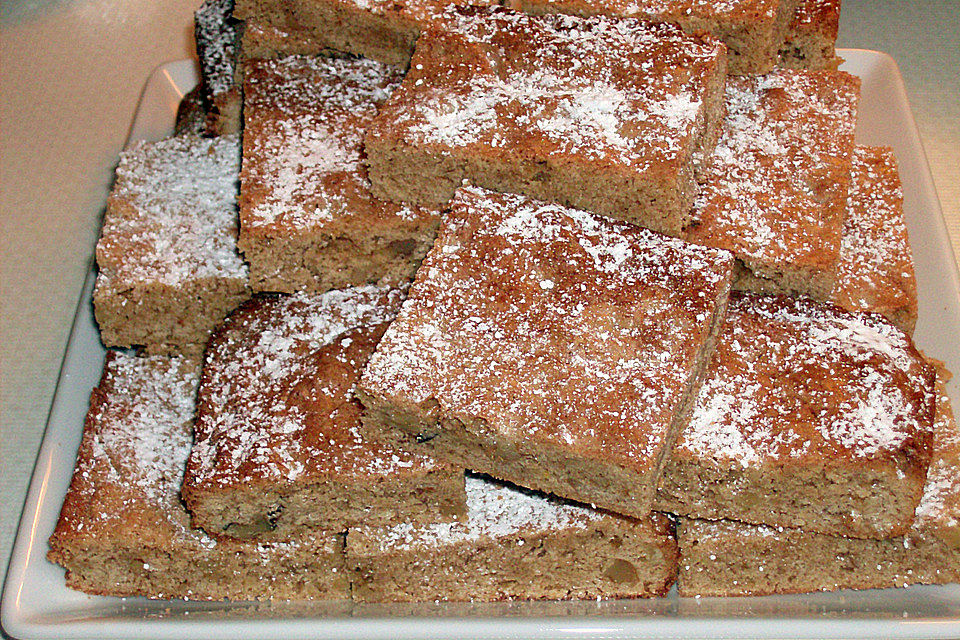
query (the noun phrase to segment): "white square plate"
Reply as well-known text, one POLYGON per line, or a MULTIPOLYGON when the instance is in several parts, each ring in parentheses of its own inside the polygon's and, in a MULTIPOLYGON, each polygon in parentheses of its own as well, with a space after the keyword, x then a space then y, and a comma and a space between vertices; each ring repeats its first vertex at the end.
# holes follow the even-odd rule
MULTIPOLYGON (((90 393, 100 377, 104 353, 92 315, 91 294, 94 274, 90 271, 82 293, 11 560, 3 596, 2 619, 5 631, 17 637, 121 638, 126 637, 178 639, 193 636, 233 640, 238 637, 284 638, 301 637, 329 638, 548 637, 858 637, 960 637, 960 585, 936 586, 754 598, 678 598, 675 590, 665 599, 597 602, 530 602, 357 606, 341 603, 214 603, 93 597, 65 588, 62 569, 46 561, 47 540, 54 527, 71 475, 90 393)), ((896 64, 888 55, 873 51, 843 50, 844 68, 863 80, 857 142, 894 147, 905 191, 905 209, 920 289, 920 313, 915 339, 921 348, 960 374, 960 298, 957 271, 934 188, 896 64)), ((161 66, 147 81, 128 140, 157 139, 170 134, 180 97, 198 82, 194 61, 181 61, 161 66)), ((960 407, 957 377, 948 388, 955 407, 960 407)))

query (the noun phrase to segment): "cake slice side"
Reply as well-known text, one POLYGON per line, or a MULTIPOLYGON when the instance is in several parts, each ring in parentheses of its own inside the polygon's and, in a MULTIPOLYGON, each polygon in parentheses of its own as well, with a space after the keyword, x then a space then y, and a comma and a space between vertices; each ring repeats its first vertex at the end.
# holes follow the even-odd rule
POLYGON ((648 597, 664 595, 675 580, 677 556, 672 521, 658 513, 640 521, 616 516, 479 477, 467 477, 467 513, 463 521, 425 526, 400 525, 388 528, 360 527, 347 534, 347 561, 353 581, 353 599, 358 602, 527 599, 554 599, 648 597))
POLYGON ((731 279, 732 257, 725 252, 701 248, 618 221, 522 197, 470 188, 460 191, 398 317, 385 334, 361 379, 358 394, 366 409, 364 426, 371 434, 524 486, 639 517, 649 513, 654 487, 665 454, 677 432, 687 398, 694 394, 698 371, 708 358, 709 337, 723 311, 731 279))
POLYGON ((354 387, 367 360, 399 306, 403 291, 370 285, 354 289, 271 298, 257 297, 230 315, 211 340, 200 385, 195 438, 184 481, 183 496, 196 524, 213 535, 240 538, 291 540, 311 531, 344 531, 354 523, 389 523, 405 520, 430 522, 454 517, 463 511, 463 469, 441 464, 429 457, 365 438, 359 432, 361 408, 354 396, 354 387))

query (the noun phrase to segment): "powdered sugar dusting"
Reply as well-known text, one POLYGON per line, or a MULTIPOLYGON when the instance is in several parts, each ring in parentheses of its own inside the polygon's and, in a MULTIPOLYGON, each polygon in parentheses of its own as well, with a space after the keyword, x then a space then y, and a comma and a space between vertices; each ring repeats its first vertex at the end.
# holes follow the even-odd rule
POLYGON ((380 529, 364 527, 357 532, 374 541, 381 550, 423 548, 433 548, 481 540, 497 541, 508 537, 586 528, 592 522, 608 516, 592 509, 504 484, 482 477, 468 475, 465 480, 467 515, 459 521, 421 525, 406 523, 380 529))
POLYGON ((847 309, 876 311, 891 316, 901 312, 915 317, 917 310, 917 290, 914 270, 902 208, 903 195, 895 160, 890 150, 876 147, 857 147, 854 154, 851 190, 848 202, 836 284, 831 295, 832 300, 847 309))
POLYGON ((400 69, 368 60, 291 56, 286 58, 255 61, 247 67, 245 83, 245 129, 241 203, 241 245, 247 234, 275 228, 289 232, 312 232, 343 219, 372 214, 382 219, 415 219, 424 215, 409 208, 373 199, 363 160, 363 136, 378 107, 401 81, 400 69))
POLYGON ((917 510, 913 531, 924 533, 928 532, 948 540, 956 541, 960 532, 960 434, 945 387, 945 377, 942 370, 938 376, 937 403, 937 413, 934 428, 934 452, 929 469, 923 495, 917 510))
POLYGON ((622 222, 520 196, 467 188, 459 190, 436 245, 423 263, 410 296, 372 358, 360 385, 366 393, 406 403, 423 403, 436 398, 442 415, 479 419, 504 438, 542 442, 603 456, 635 469, 647 469, 662 449, 663 439, 730 274, 732 259, 728 253, 696 247, 622 222))
POLYGON ((857 79, 842 72, 795 71, 780 69, 765 76, 729 77, 726 92, 727 113, 720 139, 694 205, 693 217, 696 222, 685 230, 690 241, 729 249, 759 275, 777 279, 781 273, 814 275, 832 281, 839 257, 841 233, 849 184, 859 87, 857 79))
POLYGON ((208 140, 193 136, 182 136, 156 142, 141 143, 122 153, 97 250, 97 261, 100 268, 98 287, 125 288, 141 281, 175 285, 205 277, 246 278, 247 270, 236 249, 236 204, 239 167, 239 144, 234 135, 208 140))
MULTIPOLYGON (((470 65, 455 63, 458 58, 415 56, 411 70, 396 98, 390 101, 380 122, 399 129, 407 145, 437 145, 455 153, 465 148, 502 150, 506 155, 519 147, 535 149, 538 157, 574 156, 587 160, 627 165, 641 171, 685 158, 694 136, 695 122, 702 117, 705 82, 723 48, 715 42, 691 39, 671 27, 602 18, 581 19, 564 16, 532 17, 517 13, 449 10, 444 16, 444 29, 425 32, 423 50, 434 48, 469 51, 470 65)), ((376 126, 371 134, 381 135, 376 126)))
POLYGON ((216 96, 228 92, 234 85, 238 31, 238 22, 232 18, 234 0, 205 0, 201 6, 195 13, 195 38, 207 99, 211 100, 216 96))
POLYGON ((930 429, 929 398, 929 369, 906 335, 884 319, 870 314, 853 314, 805 299, 737 295, 733 298, 713 362, 699 394, 689 423, 676 446, 695 459, 718 460, 755 468, 775 460, 825 456, 834 460, 890 456, 930 429))
POLYGON ((247 562, 269 565, 305 544, 329 546, 332 540, 309 537, 296 542, 266 543, 219 542, 198 529, 191 528, 189 515, 180 500, 180 487, 192 441, 192 426, 200 364, 187 358, 157 356, 139 357, 109 350, 104 375, 89 416, 68 500, 75 508, 63 511, 67 519, 58 524, 57 534, 67 525, 75 536, 119 540, 122 546, 137 536, 164 547, 172 554, 188 553, 197 559, 226 567, 247 562))
POLYGON ((278 490, 297 482, 331 475, 369 477, 434 464, 429 459, 365 440, 358 431, 361 410, 353 395, 353 385, 379 335, 377 326, 394 318, 404 293, 374 284, 347 290, 255 300, 231 316, 213 338, 208 349, 201 387, 196 436, 188 480, 191 485, 228 485, 267 481, 278 484, 278 490))

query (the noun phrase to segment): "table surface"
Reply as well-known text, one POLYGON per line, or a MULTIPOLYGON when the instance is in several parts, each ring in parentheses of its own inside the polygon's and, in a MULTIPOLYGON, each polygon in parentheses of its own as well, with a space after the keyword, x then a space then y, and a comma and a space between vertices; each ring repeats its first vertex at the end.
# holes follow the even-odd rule
MULTIPOLYGON (((161 63, 193 55, 192 13, 201 0, 51 0, 6 0, 0 7, 0 266, 0 479, 0 576, 4 576, 35 456, 40 442, 83 278, 89 265, 117 155, 124 142, 141 89, 150 71, 161 63)), ((956 256, 960 250, 960 1, 845 0, 837 46, 882 50, 893 56, 900 66, 943 209, 956 256)))

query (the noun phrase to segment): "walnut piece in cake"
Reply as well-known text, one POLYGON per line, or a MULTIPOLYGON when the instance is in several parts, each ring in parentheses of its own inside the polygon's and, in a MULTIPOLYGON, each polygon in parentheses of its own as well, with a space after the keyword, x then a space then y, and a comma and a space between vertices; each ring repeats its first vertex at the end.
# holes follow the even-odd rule
POLYGON ((823 69, 836 69, 842 60, 836 55, 835 47, 839 26, 841 0, 800 0, 786 34, 779 53, 781 66, 792 68, 823 69))
POLYGON ((361 407, 354 397, 354 384, 385 327, 399 309, 403 291, 370 285, 354 289, 279 297, 256 297, 229 316, 210 341, 200 385, 194 446, 184 479, 183 496, 196 524, 213 535, 246 538, 295 539, 306 531, 328 529, 341 532, 358 523, 383 524, 405 520, 427 522, 451 518, 464 511, 463 470, 439 463, 426 456, 365 438, 359 434, 361 407))
POLYGON ((533 17, 513 12, 473 8, 452 10, 445 16, 455 27, 426 31, 420 38, 409 72, 370 126, 364 142, 374 194, 384 198, 428 206, 445 206, 464 179, 484 188, 524 194, 630 221, 670 235, 677 235, 688 218, 699 169, 714 148, 722 118, 725 71, 724 45, 710 38, 687 36, 675 27, 601 17, 583 19, 557 15, 533 17))
POLYGON ((159 356, 139 357, 108 350, 102 380, 92 395, 74 474, 55 530, 50 540, 49 559, 65 567, 67 586, 92 594, 160 598, 219 599, 349 599, 349 580, 344 569, 343 538, 332 534, 307 536, 291 543, 261 543, 214 540, 202 531, 190 528, 189 517, 180 500, 180 483, 191 444, 191 429, 199 370, 198 363, 188 358, 159 356))
POLYGON ((657 476, 710 352, 709 341, 723 313, 732 275, 733 258, 729 253, 688 244, 627 223, 517 195, 467 188, 459 191, 402 310, 378 346, 359 384, 358 394, 365 407, 364 425, 372 434, 511 482, 640 518, 649 514, 657 476))
POLYGON ((648 22, 677 24, 687 33, 709 33, 727 46, 728 69, 731 74, 754 74, 770 72, 778 60, 778 52, 784 40, 787 27, 792 20, 798 4, 797 0, 728 0, 722 3, 711 0, 516 0, 524 11, 538 14, 559 12, 583 16, 602 15, 640 19, 648 22))
POLYGON ((849 185, 860 80, 843 72, 779 70, 765 76, 729 78, 726 93, 726 114, 722 135, 694 203, 693 222, 683 232, 688 241, 732 250, 745 269, 734 288, 805 294, 826 301, 835 282, 849 185))
POLYGON ((681 518, 679 534, 681 550, 680 596, 761 595, 822 590, 900 587, 916 584, 942 584, 960 581, 960 436, 942 380, 938 374, 938 395, 932 460, 913 525, 903 536, 881 540, 868 540, 818 534, 797 529, 777 528, 726 521, 714 522, 681 518))
POLYGON ((866 538, 885 538, 901 535, 910 527, 930 460, 934 411, 934 373, 905 334, 879 314, 853 313, 808 299, 737 293, 733 294, 713 358, 687 424, 683 428, 662 475, 655 505, 659 510, 706 519, 727 518, 751 523, 800 528, 815 532, 866 538))
POLYGON ((347 563, 351 574, 353 599, 360 602, 463 600, 492 600, 512 598, 566 599, 583 598, 650 597, 666 594, 676 576, 677 553, 672 520, 658 513, 637 521, 507 485, 486 478, 470 476, 466 479, 467 515, 462 521, 424 525, 401 524, 390 527, 362 526, 347 533, 347 563))
POLYGON ((195 136, 183 136, 150 143, 140 143, 121 153, 114 188, 109 198, 101 236, 96 249, 98 272, 93 304, 103 343, 107 346, 144 346, 148 352, 200 354, 215 324, 249 296, 246 266, 237 252, 237 181, 239 173, 240 151, 236 136, 208 139, 195 136))
POLYGON ((831 295, 831 301, 849 310, 880 312, 906 332, 912 334, 916 323, 918 309, 916 276, 904 217, 902 188, 893 151, 887 148, 858 146, 854 152, 851 188, 844 226, 837 280, 831 295))
POLYGON ((378 200, 372 196, 363 161, 362 138, 377 109, 400 80, 399 70, 373 61, 293 56, 281 59, 252 61, 245 67, 244 112, 245 123, 241 180, 239 246, 250 265, 251 287, 256 291, 323 291, 377 281, 397 283, 410 279, 434 238, 439 219, 438 213, 378 200))

